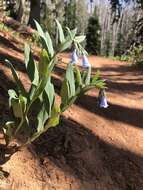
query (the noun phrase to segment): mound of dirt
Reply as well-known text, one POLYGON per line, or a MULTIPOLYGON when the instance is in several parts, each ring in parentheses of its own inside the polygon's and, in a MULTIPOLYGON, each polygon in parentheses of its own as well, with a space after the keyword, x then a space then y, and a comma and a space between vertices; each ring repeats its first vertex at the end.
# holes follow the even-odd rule
POLYGON ((15 153, 3 166, 2 171, 8 172, 8 176, 0 181, 0 187, 7 190, 21 190, 19 189, 26 190, 64 190, 105 190, 103 189, 112 190, 124 190, 128 189, 135 190, 133 189, 141 190, 143 186, 143 182, 141 176, 143 177, 143 170, 138 163, 142 164, 142 158, 134 155, 127 151, 117 148, 112 145, 108 144, 95 135, 89 130, 75 122, 65 118, 62 118, 60 126, 55 128, 52 128, 31 146, 15 153))

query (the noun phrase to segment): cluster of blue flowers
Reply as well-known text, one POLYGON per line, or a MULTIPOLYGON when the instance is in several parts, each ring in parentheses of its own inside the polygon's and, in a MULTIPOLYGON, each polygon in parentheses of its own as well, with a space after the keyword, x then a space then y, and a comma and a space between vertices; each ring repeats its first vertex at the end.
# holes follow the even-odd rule
MULTIPOLYGON (((107 99, 105 94, 105 90, 103 89, 102 88, 99 92, 99 98, 98 96, 99 103, 99 107, 102 108, 107 108, 108 106, 107 99)), ((88 68, 92 65, 89 63, 89 61, 86 55, 82 55, 82 64, 83 68, 88 68)), ((71 56, 71 63, 73 64, 77 64, 78 60, 78 56, 76 50, 77 49, 74 49, 71 56)))
MULTIPOLYGON (((86 55, 82 55, 82 64, 83 68, 87 68, 91 66, 88 59, 86 55)), ((74 49, 71 56, 71 62, 72 64, 76 64, 78 62, 78 58, 77 54, 76 49, 74 49)))

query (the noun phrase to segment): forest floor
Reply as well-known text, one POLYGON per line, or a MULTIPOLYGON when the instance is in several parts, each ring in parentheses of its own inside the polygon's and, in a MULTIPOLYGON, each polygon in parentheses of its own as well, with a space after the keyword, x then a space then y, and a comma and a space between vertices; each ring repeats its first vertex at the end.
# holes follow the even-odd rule
MULTIPOLYGON (((47 133, 40 137, 40 139, 31 145, 15 153, 9 158, 5 156, 0 151, 0 169, 4 175, 0 177, 0 190, 90 190, 143 190, 143 70, 131 66, 124 62, 114 61, 106 58, 91 56, 89 58, 93 68, 93 73, 100 69, 102 77, 107 80, 107 93, 109 108, 104 110, 97 107, 97 102, 98 90, 92 90, 85 95, 79 98, 77 102, 67 111, 63 114, 60 126, 55 128, 49 129, 47 133)), ((23 41, 13 39, 10 34, 6 34, 0 31, 0 122, 1 124, 8 119, 8 99, 7 90, 15 86, 9 69, 4 62, 5 58, 10 59, 17 70, 26 88, 30 85, 26 75, 23 64, 23 41)), ((53 77, 58 93, 62 77, 64 73, 65 66, 69 59, 70 54, 61 54, 62 62, 59 66, 55 68, 55 73, 53 77)), ((0 134, 0 141, 2 144, 3 138, 0 134)))

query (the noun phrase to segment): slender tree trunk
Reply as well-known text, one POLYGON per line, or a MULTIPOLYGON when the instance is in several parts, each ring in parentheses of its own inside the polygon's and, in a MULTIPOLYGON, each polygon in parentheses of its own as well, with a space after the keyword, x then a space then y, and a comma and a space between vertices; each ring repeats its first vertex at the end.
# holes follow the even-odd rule
POLYGON ((18 12, 16 20, 22 23, 23 24, 28 24, 30 13, 30 1, 28 0, 19 0, 19 5, 18 12))
POLYGON ((24 13, 24 8, 25 0, 20 0, 18 12, 17 21, 21 22, 22 17, 24 13))
POLYGON ((34 1, 36 0, 31 0, 30 11, 30 16, 29 23, 33 29, 34 27, 35 29, 34 19, 39 22, 40 22, 40 0, 34 1))

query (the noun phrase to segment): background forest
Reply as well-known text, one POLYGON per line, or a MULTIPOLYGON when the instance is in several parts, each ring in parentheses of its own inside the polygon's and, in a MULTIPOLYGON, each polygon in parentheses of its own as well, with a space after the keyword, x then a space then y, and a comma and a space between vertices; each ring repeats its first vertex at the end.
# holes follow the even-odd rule
POLYGON ((63 27, 68 27, 72 29, 76 27, 79 34, 86 34, 86 44, 84 44, 89 53, 97 55, 98 54, 105 56, 118 56, 124 59, 128 59, 127 55, 132 55, 134 60, 135 55, 142 52, 142 47, 143 39, 142 35, 143 29, 143 21, 142 0, 140 1, 127 0, 123 1, 113 0, 63 0, 65 1, 57 0, 44 0, 38 1, 30 0, 1 0, 1 8, 6 11, 8 14, 24 24, 28 24, 34 27, 33 19, 37 20, 42 24, 44 28, 48 29, 55 38, 55 28, 54 19, 57 18, 63 27))
POLYGON ((74 0, 68 0, 64 1, 56 0, 46 0, 38 1, 18 0, 16 1, 1 1, 1 4, 3 4, 3 8, 8 11, 8 15, 9 14, 21 22, 25 24, 31 24, 34 28, 33 18, 41 22, 44 27, 49 29, 50 32, 54 34, 55 28, 54 24, 54 19, 57 18, 61 22, 63 26, 67 26, 71 29, 77 27, 79 34, 84 33, 87 37, 86 46, 90 53, 95 54, 99 54, 107 56, 114 56, 118 55, 119 56, 127 54, 128 50, 133 46, 142 43, 142 38, 141 33, 143 29, 143 12, 141 6, 141 2, 126 1, 121 4, 117 1, 113 1, 103 0, 102 1, 96 0, 95 1, 91 0, 90 1, 82 0, 78 1, 74 0))

